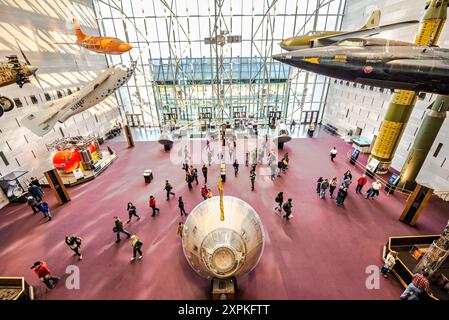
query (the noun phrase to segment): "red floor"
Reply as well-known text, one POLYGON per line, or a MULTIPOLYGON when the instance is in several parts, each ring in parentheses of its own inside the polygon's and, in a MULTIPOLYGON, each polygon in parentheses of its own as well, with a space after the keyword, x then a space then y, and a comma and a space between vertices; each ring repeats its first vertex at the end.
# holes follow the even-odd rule
MULTIPOLYGON (((190 268, 183 255, 180 240, 176 235, 177 224, 180 220, 176 200, 165 201, 164 180, 169 179, 177 195, 183 195, 188 212, 201 201, 200 188, 195 186, 192 192, 187 189, 180 164, 172 164, 168 153, 156 142, 137 142, 135 148, 128 149, 125 142, 110 142, 111 147, 118 153, 118 158, 111 167, 91 182, 69 189, 72 201, 59 208, 50 190, 46 191, 46 199, 53 209, 54 220, 47 224, 40 214, 33 215, 26 204, 14 204, 0 210, 0 276, 25 276, 29 283, 37 287, 37 299, 208 299, 209 281, 201 278, 190 268), (130 263, 132 252, 129 240, 116 244, 112 217, 117 215, 126 220, 126 205, 128 201, 134 202, 143 218, 140 222, 133 221, 127 229, 143 238, 144 259, 130 263), (44 259, 54 273, 64 278, 54 290, 47 292, 29 267, 33 262, 44 259), (80 234, 84 240, 83 252, 85 260, 79 262, 63 242, 65 234, 80 234), (65 268, 71 264, 79 266, 81 274, 81 289, 69 290, 64 286, 65 268), (150 194, 156 194, 161 214, 153 219, 149 214, 146 202, 150 194), (150 184, 145 184, 142 175, 147 167, 153 170, 156 179, 150 184)), ((414 228, 397 221, 406 199, 399 195, 387 196, 383 191, 378 199, 368 200, 356 194, 354 184, 343 208, 337 207, 331 199, 320 200, 315 191, 315 182, 318 176, 341 176, 349 167, 357 178, 359 173, 343 155, 351 146, 337 137, 316 138, 294 139, 284 148, 290 155, 289 173, 273 182, 259 170, 255 192, 250 192, 249 169, 241 165, 240 177, 234 178, 229 167, 223 193, 240 197, 252 205, 260 215, 266 232, 265 250, 257 267, 249 274, 239 279, 240 299, 398 299, 402 289, 397 280, 380 278, 380 290, 368 290, 365 286, 367 265, 380 265, 381 249, 389 236, 440 233, 448 219, 448 203, 433 198, 414 228), (294 217, 288 224, 272 211, 275 194, 280 190, 293 199, 294 217), (335 144, 340 151, 335 163, 329 161, 328 152, 335 144)), ((211 166, 210 177, 218 175, 218 168, 211 166)), ((217 194, 215 182, 211 190, 217 194)), ((172 150, 172 157, 178 154, 172 150)))

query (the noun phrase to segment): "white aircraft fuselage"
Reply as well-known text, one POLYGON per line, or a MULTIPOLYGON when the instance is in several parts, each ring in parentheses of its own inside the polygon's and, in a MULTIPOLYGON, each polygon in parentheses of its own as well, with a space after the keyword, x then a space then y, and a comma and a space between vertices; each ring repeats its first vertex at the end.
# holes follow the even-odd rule
POLYGON ((122 64, 118 64, 110 67, 93 80, 86 85, 80 90, 66 97, 47 103, 43 109, 34 113, 29 114, 20 121, 24 125, 38 136, 42 136, 49 132, 58 121, 62 123, 74 115, 85 111, 99 103, 108 97, 129 80, 134 70, 134 66, 128 67, 122 64))

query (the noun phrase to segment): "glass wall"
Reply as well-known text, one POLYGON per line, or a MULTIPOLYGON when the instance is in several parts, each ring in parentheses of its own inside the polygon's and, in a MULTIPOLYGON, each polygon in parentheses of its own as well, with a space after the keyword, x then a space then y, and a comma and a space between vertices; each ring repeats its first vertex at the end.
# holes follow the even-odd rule
POLYGON ((114 36, 132 44, 134 48, 126 54, 106 56, 109 64, 126 63, 132 60, 137 60, 137 69, 133 78, 117 92, 118 98, 125 112, 142 114, 146 123, 156 127, 174 115, 180 121, 193 121, 210 114, 214 117, 233 118, 244 113, 259 119, 268 117, 269 111, 281 111, 282 117, 288 120, 304 121, 307 111, 322 111, 328 85, 327 78, 293 68, 271 59, 272 55, 283 51, 278 45, 281 40, 292 36, 304 34, 312 30, 324 31, 339 30, 346 0, 170 0, 149 1, 141 0, 93 0, 101 35, 114 36))

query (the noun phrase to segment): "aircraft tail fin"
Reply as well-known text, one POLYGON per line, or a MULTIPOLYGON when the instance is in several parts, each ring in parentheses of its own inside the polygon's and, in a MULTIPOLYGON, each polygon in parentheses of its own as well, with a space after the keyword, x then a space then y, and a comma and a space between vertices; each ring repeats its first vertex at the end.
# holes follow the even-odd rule
POLYGON ((76 18, 73 18, 73 23, 75 30, 76 35, 77 37, 77 41, 81 42, 82 41, 83 41, 86 36, 81 30, 79 26, 78 21, 76 18))
POLYGON ((378 8, 371 13, 371 14, 364 25, 362 26, 360 30, 368 29, 371 28, 379 26, 381 14, 381 12, 378 8))
POLYGON ((50 108, 31 113, 20 120, 21 124, 28 128, 31 131, 38 136, 43 136, 49 132, 55 125, 58 120, 58 116, 59 110, 58 108, 50 107, 50 108))

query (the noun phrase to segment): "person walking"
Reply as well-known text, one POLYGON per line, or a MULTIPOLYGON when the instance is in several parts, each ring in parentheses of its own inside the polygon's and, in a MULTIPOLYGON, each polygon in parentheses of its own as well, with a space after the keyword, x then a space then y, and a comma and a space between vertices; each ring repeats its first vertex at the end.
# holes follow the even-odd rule
POLYGON ((376 180, 376 181, 372 183, 372 187, 367 191, 367 194, 366 199, 373 198, 375 197, 373 196, 379 196, 379 191, 382 185, 379 179, 376 180))
POLYGON ((167 198, 167 200, 169 200, 170 194, 174 196, 175 196, 175 193, 171 192, 171 191, 173 188, 167 179, 165 182, 165 185, 164 190, 166 190, 167 198))
POLYGON ((36 185, 37 184, 32 184, 30 183, 28 188, 28 192, 35 198, 39 201, 42 201, 44 193, 43 194, 42 188, 36 185))
POLYGON ((123 222, 122 222, 117 216, 113 217, 115 225, 112 231, 116 233, 116 243, 121 242, 120 233, 122 233, 126 234, 128 238, 131 236, 131 233, 124 229, 123 224, 123 222))
POLYGON ((395 264, 396 264, 396 260, 398 256, 398 252, 394 251, 390 251, 387 255, 383 266, 382 267, 380 271, 380 274, 386 278, 388 278, 387 272, 392 270, 395 264))
POLYGON ((233 164, 235 176, 235 178, 238 174, 239 167, 239 163, 238 163, 237 159, 235 159, 233 164))
POLYGON ((343 180, 349 179, 352 180, 352 174, 350 170, 348 170, 344 173, 343 180))
POLYGON ((195 181, 196 185, 200 184, 198 182, 198 171, 195 167, 193 170, 193 177, 195 181))
POLYGON ((194 187, 192 187, 192 183, 194 179, 190 174, 188 171, 186 174, 186 179, 185 179, 188 185, 189 190, 190 190, 194 187))
POLYGON ((180 214, 182 217, 183 213, 186 217, 187 214, 184 207, 184 203, 182 197, 180 196, 178 200, 178 206, 180 210, 180 214))
POLYGON ((276 204, 277 202, 277 207, 276 205, 275 210, 279 211, 280 212, 282 211, 283 199, 283 192, 279 192, 275 199, 276 204))
POLYGON ((208 158, 208 166, 211 166, 212 158, 212 151, 209 149, 207 154, 208 158))
POLYGON ((45 261, 36 261, 31 268, 42 282, 50 289, 53 289, 58 281, 60 280, 60 277, 51 274, 51 272, 48 267, 45 261))
POLYGON ((127 224, 131 222, 132 216, 136 216, 138 221, 139 219, 140 221, 140 217, 136 212, 136 207, 132 204, 134 203, 129 202, 127 205, 127 209, 129 217, 128 221, 127 219, 127 224))
POLYGON ((321 188, 321 184, 324 180, 323 177, 319 177, 317 181, 315 182, 317 183, 316 186, 316 192, 319 193, 320 193, 321 188))
POLYGON ((339 190, 337 194, 336 200, 336 204, 339 206, 341 206, 343 205, 345 200, 347 196, 347 188, 343 186, 340 186, 339 190))
POLYGON ((330 155, 331 161, 335 161, 334 160, 337 155, 337 150, 335 146, 330 150, 330 155))
POLYGON ((336 188, 338 184, 337 177, 333 177, 329 185, 329 190, 330 198, 333 198, 333 195, 336 188))
POLYGON ((430 284, 428 278, 429 274, 426 270, 421 273, 417 273, 412 276, 412 281, 407 287, 401 295, 400 298, 402 300, 416 300, 421 293, 425 292, 430 295, 430 284), (410 293, 412 294, 410 297, 410 293))
POLYGON ((201 189, 201 195, 203 198, 203 200, 206 200, 207 198, 208 190, 207 185, 204 185, 201 189))
POLYGON ((325 198, 326 191, 329 187, 329 180, 326 178, 325 180, 321 182, 320 187, 320 198, 323 199, 325 198))
POLYGON ((206 147, 209 151, 210 149, 210 141, 208 138, 206 141, 206 147))
POLYGON ((245 155, 245 166, 248 167, 249 165, 249 152, 246 152, 245 155))
POLYGON ((52 216, 48 205, 46 202, 40 202, 38 205, 39 209, 44 215, 47 219, 48 217, 48 221, 52 220, 52 216))
POLYGON ((35 213, 39 212, 39 208, 37 199, 31 195, 30 194, 27 198, 27 204, 32 208, 33 212, 34 213, 35 213))
POLYGON ((208 190, 207 188, 207 193, 206 198, 208 199, 213 197, 213 195, 210 188, 208 190))
POLYGON ((282 217, 285 218, 288 222, 292 216, 292 200, 290 197, 287 202, 283 205, 283 209, 285 213, 286 214, 282 217))
POLYGON ((139 258, 140 260, 143 256, 141 249, 143 245, 143 243, 140 238, 136 235, 132 235, 131 238, 131 243, 133 250, 133 256, 130 260, 132 261, 135 260, 137 252, 138 254, 139 252, 139 258))
POLYGON ((68 236, 68 234, 65 238, 65 242, 70 249, 77 255, 79 256, 79 260, 83 260, 83 257, 79 251, 82 243, 82 238, 79 236, 68 236))
POLYGON ((151 194, 149 201, 149 205, 152 209, 152 216, 154 216, 159 213, 160 209, 156 207, 156 200, 154 196, 152 195, 151 194))
POLYGON ((202 172, 205 182, 206 183, 207 183, 208 169, 205 164, 204 164, 202 168, 202 172))
POLYGON ((341 185, 346 188, 350 188, 349 187, 352 182, 352 181, 348 176, 346 179, 345 177, 342 181, 341 185))
POLYGON ((367 179, 365 174, 364 174, 358 178, 357 183, 356 189, 356 193, 361 193, 361 191, 363 187, 367 182, 367 179))
POLYGON ((251 171, 250 175, 251 187, 252 189, 250 190, 254 191, 255 190, 254 186, 255 188, 254 183, 255 185, 256 175, 255 170, 253 171, 251 171))
POLYGON ((184 223, 183 222, 179 222, 177 229, 177 230, 176 234, 182 238, 182 234, 184 226, 184 223))

